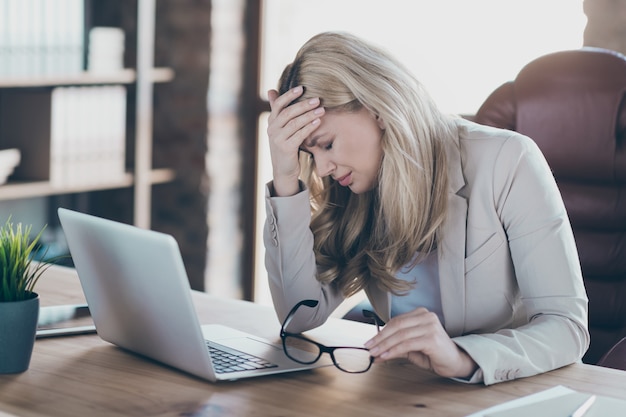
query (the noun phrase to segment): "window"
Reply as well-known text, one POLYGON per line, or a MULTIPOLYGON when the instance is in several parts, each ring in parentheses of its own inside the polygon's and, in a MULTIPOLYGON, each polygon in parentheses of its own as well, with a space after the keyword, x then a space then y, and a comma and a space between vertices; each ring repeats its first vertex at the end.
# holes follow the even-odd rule
POLYGON ((264 0, 260 95, 265 98, 268 88, 274 88, 285 65, 292 61, 299 47, 309 38, 319 32, 330 30, 348 31, 386 48, 409 67, 430 92, 445 112, 473 114, 488 94, 501 84, 513 78, 525 63, 548 52, 581 47, 586 20, 580 0, 375 0, 264 0))

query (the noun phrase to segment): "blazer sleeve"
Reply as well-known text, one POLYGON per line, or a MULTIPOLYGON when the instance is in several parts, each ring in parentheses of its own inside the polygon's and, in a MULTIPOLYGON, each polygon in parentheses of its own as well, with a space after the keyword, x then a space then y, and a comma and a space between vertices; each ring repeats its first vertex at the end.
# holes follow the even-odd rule
POLYGON ((263 234, 265 249, 265 263, 271 295, 278 318, 282 322, 295 304, 304 299, 318 299, 319 303, 316 308, 301 307, 290 324, 289 332, 302 332, 320 326, 343 300, 343 296, 330 285, 323 285, 316 278, 317 270, 313 247, 313 235, 310 229, 311 214, 309 192, 301 182, 301 193, 288 197, 271 197, 272 184, 268 183, 265 192, 266 218, 263 234))
MULTIPOLYGON (((493 186, 493 204, 508 240, 509 249, 522 307, 527 319, 517 327, 504 329, 492 333, 464 335, 453 339, 478 363, 480 368, 470 382, 482 381, 487 384, 538 374, 579 361, 589 346, 587 299, 574 238, 567 214, 554 178, 545 159, 534 142, 527 137, 515 134, 504 143, 494 165, 493 186)), ((494 279, 499 279, 497 271, 493 271, 494 279)))

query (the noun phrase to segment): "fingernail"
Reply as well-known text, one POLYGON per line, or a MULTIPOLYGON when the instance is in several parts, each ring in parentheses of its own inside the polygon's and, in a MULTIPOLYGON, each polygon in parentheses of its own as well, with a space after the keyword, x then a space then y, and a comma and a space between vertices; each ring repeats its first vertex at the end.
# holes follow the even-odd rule
POLYGON ((324 109, 320 107, 321 108, 317 108, 314 112, 314 114, 319 115, 323 113, 324 113, 324 109))
POLYGON ((295 94, 298 94, 302 92, 302 87, 300 86, 298 86, 296 87, 291 91, 295 94))
POLYGON ((316 125, 320 123, 320 119, 316 119, 311 122, 312 125, 316 125))
POLYGON ((310 105, 314 105, 318 104, 318 100, 317 98, 313 98, 308 101, 308 102, 310 105))

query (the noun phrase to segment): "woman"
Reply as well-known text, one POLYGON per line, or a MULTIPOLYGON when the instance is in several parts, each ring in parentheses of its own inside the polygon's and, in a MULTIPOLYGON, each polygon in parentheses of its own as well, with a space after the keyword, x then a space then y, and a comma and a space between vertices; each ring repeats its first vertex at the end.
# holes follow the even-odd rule
POLYGON ((588 346, 587 301, 573 235, 561 197, 547 163, 532 140, 514 132, 486 127, 442 114, 412 75, 388 54, 349 34, 322 33, 309 40, 281 75, 279 91, 269 91, 271 110, 268 128, 274 179, 266 189, 267 220, 264 231, 267 270, 274 305, 281 320, 302 299, 320 300, 316 308, 298 311, 288 330, 302 332, 321 325, 344 299, 363 289, 379 316, 388 323, 380 333, 365 344, 377 362, 403 357, 442 376, 489 384, 548 371, 580 360, 588 346))

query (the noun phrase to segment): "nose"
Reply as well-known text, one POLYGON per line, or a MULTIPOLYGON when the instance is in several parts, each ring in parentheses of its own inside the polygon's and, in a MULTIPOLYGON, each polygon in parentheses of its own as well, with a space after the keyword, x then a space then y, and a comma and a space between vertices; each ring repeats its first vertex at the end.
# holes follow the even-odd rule
POLYGON ((315 158, 316 174, 321 178, 325 177, 333 173, 337 166, 332 162, 328 156, 316 155, 315 158))

